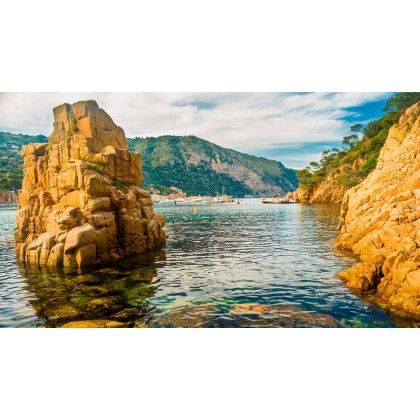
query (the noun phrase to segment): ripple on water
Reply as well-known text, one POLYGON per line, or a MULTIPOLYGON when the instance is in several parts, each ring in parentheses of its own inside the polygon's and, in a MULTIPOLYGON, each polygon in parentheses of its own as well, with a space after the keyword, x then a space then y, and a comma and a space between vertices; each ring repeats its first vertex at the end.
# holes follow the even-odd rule
POLYGON ((333 248, 340 206, 314 205, 262 206, 258 200, 244 200, 241 205, 225 204, 212 207, 204 204, 198 205, 195 213, 190 205, 175 206, 157 205, 154 210, 166 214, 168 241, 165 250, 125 260, 111 267, 71 276, 27 269, 18 265, 15 256, 13 238, 15 210, 0 208, 0 327, 40 326, 54 327, 76 321, 90 321, 115 326, 231 326, 317 326, 317 322, 309 322, 305 314, 322 314, 312 317, 320 320, 319 326, 369 327, 416 326, 418 321, 398 317, 377 306, 373 301, 354 295, 335 274, 355 261, 333 248), (257 303, 272 308, 293 304, 295 321, 285 322, 279 315, 283 309, 269 312, 277 316, 264 315, 264 319, 251 320, 235 319, 229 314, 233 305, 257 303))

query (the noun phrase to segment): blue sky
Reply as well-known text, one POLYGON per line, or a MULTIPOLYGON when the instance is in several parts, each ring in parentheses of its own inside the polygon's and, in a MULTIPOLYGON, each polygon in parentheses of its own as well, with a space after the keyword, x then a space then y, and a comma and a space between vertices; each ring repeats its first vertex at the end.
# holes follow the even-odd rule
POLYGON ((304 167, 311 161, 318 160, 324 150, 339 146, 343 136, 349 134, 350 126, 358 122, 365 124, 381 115, 383 107, 391 93, 357 93, 353 92, 335 93, 309 92, 303 93, 101 93, 84 92, 80 93, 0 93, 0 131, 50 135, 52 128, 52 108, 65 102, 72 103, 79 100, 94 99, 125 131, 127 136, 194 135, 228 148, 281 161, 286 166, 298 169, 304 167))
MULTIPOLYGON (((305 162, 309 163, 308 157, 312 155, 314 161, 318 160, 323 151, 331 149, 335 147, 340 149, 342 136, 336 140, 329 140, 316 142, 287 143, 283 143, 276 147, 268 149, 256 149, 255 154, 259 155, 263 155, 268 158, 277 159, 283 156, 282 162, 287 166, 298 168, 305 166, 305 162)), ((370 121, 377 119, 384 114, 383 109, 388 99, 383 99, 378 101, 369 101, 357 106, 344 108, 346 114, 341 118, 348 128, 352 125, 358 123, 366 124, 370 121)), ((387 98, 393 94, 388 93, 387 98)))

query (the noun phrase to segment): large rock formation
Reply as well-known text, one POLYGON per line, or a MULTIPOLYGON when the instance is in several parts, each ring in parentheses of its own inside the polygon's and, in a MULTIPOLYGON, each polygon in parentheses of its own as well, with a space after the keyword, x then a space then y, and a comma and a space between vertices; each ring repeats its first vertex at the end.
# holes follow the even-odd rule
POLYGON ((340 248, 352 250, 360 259, 360 263, 340 274, 350 287, 370 291, 376 291, 392 305, 413 313, 420 314, 420 163, 420 102, 409 108, 396 124, 390 130, 385 144, 381 150, 376 168, 362 183, 348 191, 344 198, 340 220, 340 233, 336 246, 340 248))
POLYGON ((163 245, 166 238, 163 228, 165 222, 163 216, 153 213, 151 195, 140 187, 142 181, 141 158, 139 154, 128 151, 124 131, 116 125, 104 110, 100 109, 95 101, 81 101, 72 105, 66 104, 54 108, 54 129, 48 144, 34 143, 23 147, 24 167, 23 187, 19 194, 20 201, 15 238, 19 258, 30 265, 47 265, 53 267, 74 267, 90 266, 96 263, 106 263, 131 254, 138 254, 163 245))

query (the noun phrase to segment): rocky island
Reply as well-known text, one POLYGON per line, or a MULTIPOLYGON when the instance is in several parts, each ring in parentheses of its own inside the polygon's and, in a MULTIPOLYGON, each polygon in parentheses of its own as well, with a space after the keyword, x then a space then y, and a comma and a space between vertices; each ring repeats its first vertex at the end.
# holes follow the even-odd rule
POLYGON ((420 155, 419 151, 420 139, 420 102, 409 108, 389 131, 387 139, 381 150, 376 167, 365 180, 345 194, 340 219, 340 235, 336 243, 337 248, 352 250, 361 261, 353 267, 339 274, 349 287, 365 291, 376 292, 393 306, 415 314, 420 314, 420 155))
POLYGON ((142 181, 141 154, 128 151, 124 132, 95 101, 80 101, 72 105, 64 104, 54 108, 54 130, 47 143, 35 143, 24 146, 22 152, 24 159, 24 179, 19 195, 19 208, 16 218, 17 229, 15 235, 18 258, 29 265, 72 268, 91 266, 97 263, 108 263, 129 255, 138 254, 164 245, 166 238, 163 228, 165 223, 164 216, 153 213, 151 194, 140 187, 142 181))

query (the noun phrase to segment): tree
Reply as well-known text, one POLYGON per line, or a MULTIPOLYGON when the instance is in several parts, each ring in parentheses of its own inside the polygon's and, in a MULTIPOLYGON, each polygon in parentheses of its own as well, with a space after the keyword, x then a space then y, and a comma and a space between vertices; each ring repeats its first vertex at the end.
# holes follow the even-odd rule
POLYGON ((395 111, 399 113, 404 112, 407 108, 420 101, 420 92, 401 92, 403 93, 398 93, 390 97, 387 102, 383 110, 386 112, 395 111))
POLYGON ((308 182, 311 178, 312 174, 308 169, 309 168, 305 168, 298 171, 297 171, 296 175, 298 179, 301 186, 306 186, 308 182))
POLYGON ((349 149, 350 149, 355 146, 357 139, 358 141, 358 136, 354 134, 351 135, 343 137, 342 143, 344 148, 349 149))
POLYGON ((358 133, 362 132, 363 128, 364 128, 363 124, 359 123, 356 124, 350 127, 350 130, 353 132, 358 133))

